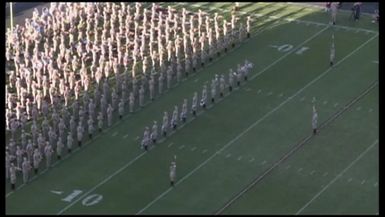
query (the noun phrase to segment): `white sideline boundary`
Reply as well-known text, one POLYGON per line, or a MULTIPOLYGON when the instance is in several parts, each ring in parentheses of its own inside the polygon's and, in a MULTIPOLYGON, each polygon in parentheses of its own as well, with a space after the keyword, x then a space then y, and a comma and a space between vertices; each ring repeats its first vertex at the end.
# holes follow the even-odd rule
POLYGON ((301 208, 297 211, 296 215, 297 215, 302 212, 305 208, 321 195, 328 187, 334 183, 337 179, 341 177, 343 173, 344 173, 349 169, 360 159, 373 147, 378 143, 378 139, 367 148, 355 159, 343 170, 333 179, 324 187, 309 201, 301 208))

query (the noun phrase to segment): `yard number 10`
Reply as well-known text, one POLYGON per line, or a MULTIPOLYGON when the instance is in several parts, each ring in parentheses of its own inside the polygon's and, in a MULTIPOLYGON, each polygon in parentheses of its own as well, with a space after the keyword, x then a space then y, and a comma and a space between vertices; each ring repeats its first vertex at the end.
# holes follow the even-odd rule
MULTIPOLYGON (((93 194, 88 196, 82 200, 82 205, 87 206, 91 206, 96 204, 100 202, 103 198, 103 196, 99 194, 93 194)), ((73 190, 73 192, 69 194, 69 195, 62 199, 62 201, 68 202, 72 202, 74 198, 80 195, 84 191, 78 190, 73 190)))

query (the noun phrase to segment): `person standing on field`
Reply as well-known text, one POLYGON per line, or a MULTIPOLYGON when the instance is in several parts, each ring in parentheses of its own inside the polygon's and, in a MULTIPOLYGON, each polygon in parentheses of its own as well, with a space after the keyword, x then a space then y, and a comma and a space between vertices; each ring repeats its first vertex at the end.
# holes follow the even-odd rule
POLYGON ((36 148, 33 155, 33 159, 34 173, 37 174, 38 172, 39 165, 42 159, 42 157, 40 152, 38 148, 36 148))
POLYGON ((31 168, 32 168, 29 160, 25 157, 24 157, 22 165, 22 169, 23 177, 24 184, 26 184, 29 180, 29 175, 31 168))
POLYGON ((211 84, 211 102, 213 103, 215 102, 216 90, 216 85, 217 87, 216 82, 216 80, 214 79, 212 79, 211 84))
POLYGON ((182 112, 181 110, 180 118, 183 122, 184 123, 186 122, 187 116, 187 99, 184 99, 182 107, 182 112))
POLYGON ((45 146, 44 150, 46 161, 46 166, 48 169, 51 165, 52 153, 53 153, 52 146, 48 143, 50 142, 46 142, 46 146, 45 146))
POLYGON ((336 2, 332 2, 334 3, 331 3, 331 20, 333 25, 337 24, 336 23, 336 19, 338 7, 337 8, 338 4, 336 2))
POLYGON ((149 138, 150 134, 149 129, 148 127, 145 127, 145 129, 143 137, 141 146, 146 150, 144 151, 148 151, 148 145, 150 137, 149 138))
POLYGON ((198 99, 198 95, 197 92, 194 92, 194 95, 192 101, 192 112, 194 117, 196 116, 196 112, 198 99))
POLYGON ((9 171, 11 164, 11 163, 14 159, 15 158, 14 156, 9 154, 7 150, 6 152, 6 162, 5 160, 6 179, 10 178, 9 177, 9 171))
POLYGON ((57 143, 56 150, 58 160, 60 160, 62 155, 62 152, 64 145, 61 138, 59 138, 57 143))
POLYGON ((178 121, 177 123, 178 117, 178 106, 176 105, 175 104, 174 109, 172 116, 171 122, 174 130, 177 128, 178 121))
POLYGON ((158 134, 158 128, 157 121, 154 121, 154 123, 152 127, 151 137, 153 144, 155 144, 157 140, 158 134))
POLYGON ((32 161, 33 151, 33 147, 32 140, 29 139, 28 142, 26 149, 27 157, 30 162, 32 161))
POLYGON ((204 108, 204 109, 206 108, 207 96, 207 88, 205 84, 203 87, 201 100, 200 102, 200 106, 204 108))
POLYGON ((21 170, 21 169, 17 167, 12 163, 11 164, 9 170, 10 176, 11 188, 14 192, 15 189, 16 181, 16 170, 21 170))
POLYGON ((219 87, 220 91, 220 97, 223 97, 224 95, 224 91, 226 83, 225 85, 225 79, 223 73, 220 78, 219 84, 220 83, 219 87))
POLYGON ((176 177, 176 162, 174 161, 172 161, 170 167, 170 184, 173 188, 174 186, 174 185, 176 177))
POLYGON ((87 119, 87 123, 88 129, 89 139, 92 139, 94 130, 95 130, 94 126, 94 122, 91 116, 90 115, 88 121, 87 119))
POLYGON ((144 86, 142 85, 139 90, 139 103, 140 107, 143 107, 144 105, 144 94, 145 94, 144 90, 144 86))
POLYGON ((135 100, 134 93, 132 92, 130 92, 129 99, 129 107, 130 113, 133 113, 134 109, 134 104, 135 100))
POLYGON ((229 72, 229 91, 231 92, 233 87, 234 81, 234 73, 232 69, 230 69, 229 72))
POLYGON ((120 120, 121 120, 124 113, 124 100, 121 100, 119 103, 118 108, 119 116, 120 120))
POLYGON ((101 112, 100 111, 97 117, 98 122, 98 126, 99 132, 102 132, 103 124, 103 113, 101 112))
POLYGON ((313 112, 312 121, 313 135, 316 135, 317 134, 317 130, 318 116, 317 112, 315 108, 315 106, 313 106, 313 112))
POLYGON ((111 127, 112 125, 113 109, 111 104, 109 104, 107 110, 108 127, 111 127))
POLYGON ((332 43, 330 53, 330 66, 333 66, 334 64, 335 56, 335 52, 334 37, 334 33, 332 36, 332 43))
POLYGON ((69 131, 67 137, 67 145, 68 153, 71 153, 72 149, 73 141, 73 137, 71 131, 69 131))
POLYGON ((79 121, 79 124, 77 128, 77 132, 78 146, 80 147, 82 145, 83 135, 84 129, 79 121))
POLYGON ((163 136, 166 136, 167 134, 169 124, 168 121, 168 115, 167 111, 165 112, 164 113, 162 126, 162 130, 163 136))

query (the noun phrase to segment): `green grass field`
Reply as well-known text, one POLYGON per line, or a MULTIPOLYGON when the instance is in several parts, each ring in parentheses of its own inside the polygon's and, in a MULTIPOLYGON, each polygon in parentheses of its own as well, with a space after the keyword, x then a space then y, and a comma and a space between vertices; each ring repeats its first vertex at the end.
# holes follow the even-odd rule
MULTIPOLYGON (((377 214, 379 209, 378 188, 378 131, 379 127, 378 108, 378 47, 378 26, 370 22, 370 17, 364 15, 358 23, 349 22, 349 12, 339 12, 336 27, 328 25, 329 15, 317 8, 281 3, 241 3, 241 10, 255 17, 252 37, 241 45, 183 82, 133 115, 127 115, 74 153, 14 192, 10 191, 10 184, 6 182, 6 214, 377 214), (202 85, 210 81, 215 74, 226 74, 247 58, 255 64, 248 81, 193 119, 189 116, 188 123, 147 153, 140 149, 140 140, 145 126, 151 126, 154 119, 160 122, 164 111, 171 112, 175 104, 181 105, 184 98, 189 99, 189 109, 194 90, 201 94, 202 85), (177 156, 177 182, 174 188, 169 187, 169 166, 175 155, 177 156), (318 110, 320 130, 318 135, 312 137, 311 120, 313 103, 318 110), (334 67, 329 68, 329 60, 331 36, 335 32, 336 62, 334 67)), ((188 3, 178 5, 197 11, 199 6, 203 11, 220 12, 232 8, 230 3, 188 3)))

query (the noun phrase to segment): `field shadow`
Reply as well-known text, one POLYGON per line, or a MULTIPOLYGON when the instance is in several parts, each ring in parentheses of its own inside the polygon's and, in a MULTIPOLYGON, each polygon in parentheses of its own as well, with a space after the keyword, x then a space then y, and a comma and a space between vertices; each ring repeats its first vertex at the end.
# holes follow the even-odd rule
MULTIPOLYGON (((263 31, 267 29, 271 29, 278 26, 286 24, 288 22, 282 22, 282 20, 286 20, 285 19, 297 14, 298 14, 304 11, 305 9, 306 8, 301 8, 297 10, 287 14, 283 16, 278 19, 269 20, 262 24, 254 27, 258 31, 263 31), (277 24, 274 24, 275 23, 277 24)), ((264 14, 265 20, 266 19, 270 18, 267 16, 269 16, 267 13, 265 16, 264 14)), ((277 11, 273 11, 269 13, 272 14, 273 14, 277 11)))

